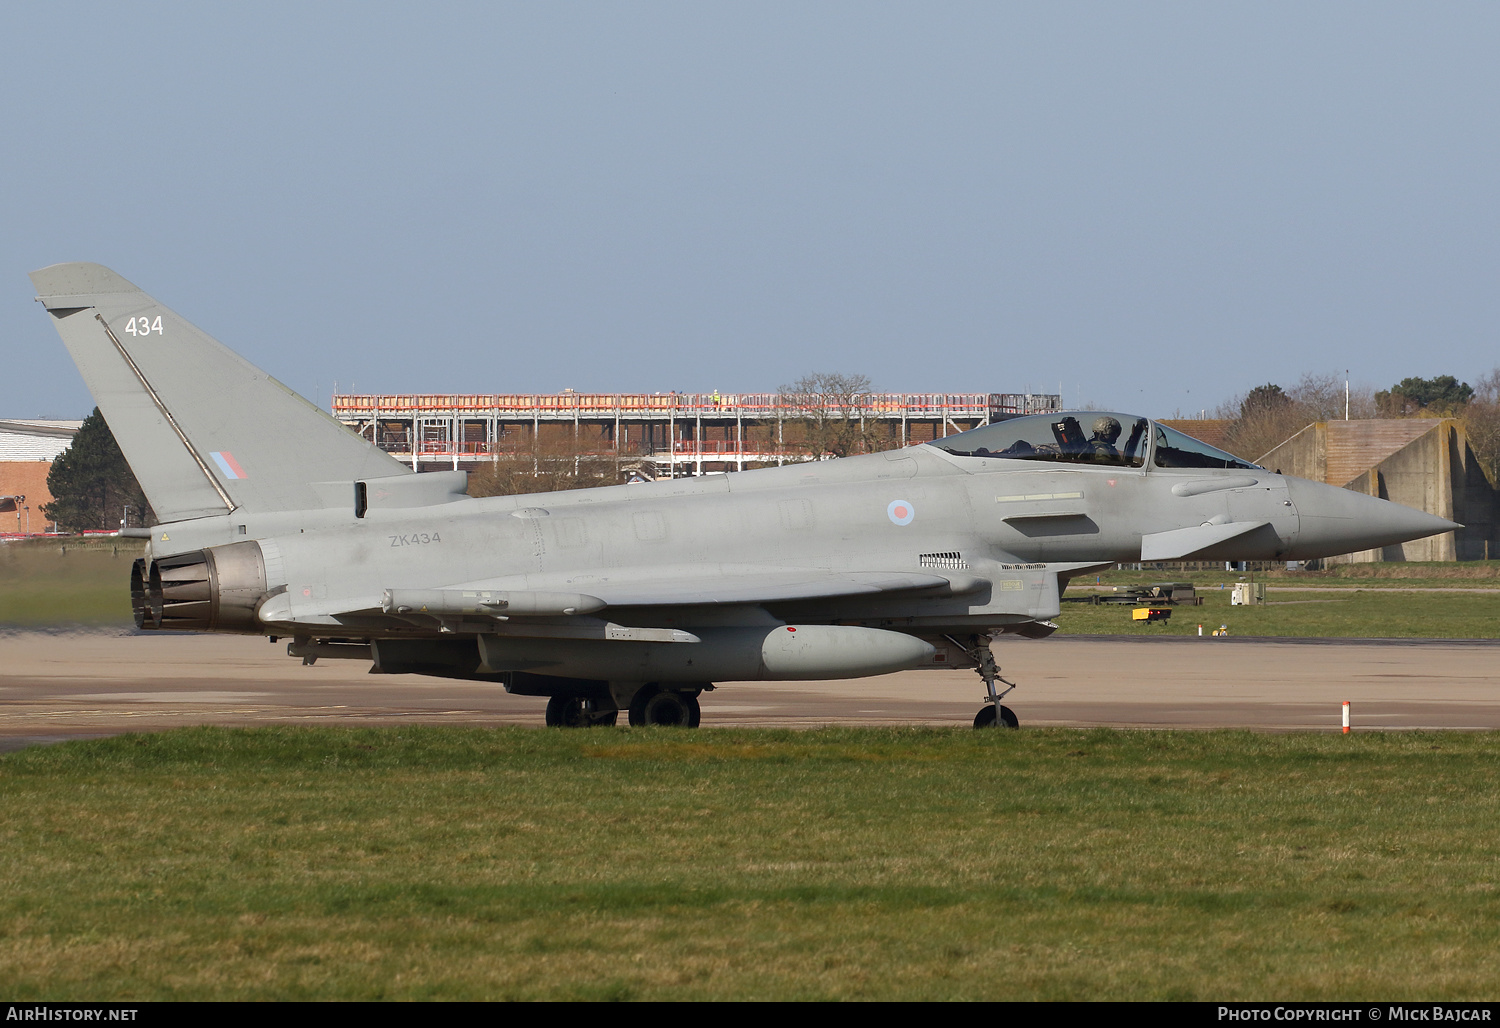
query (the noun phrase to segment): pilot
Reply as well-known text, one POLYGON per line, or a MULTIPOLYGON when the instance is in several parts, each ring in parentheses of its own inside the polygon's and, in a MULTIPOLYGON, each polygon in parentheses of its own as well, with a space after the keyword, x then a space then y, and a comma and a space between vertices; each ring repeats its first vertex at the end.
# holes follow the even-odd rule
POLYGON ((1121 425, 1115 418, 1108 416, 1099 416, 1093 424, 1093 433, 1087 444, 1098 462, 1114 463, 1120 461, 1120 454, 1114 445, 1121 433, 1121 425))

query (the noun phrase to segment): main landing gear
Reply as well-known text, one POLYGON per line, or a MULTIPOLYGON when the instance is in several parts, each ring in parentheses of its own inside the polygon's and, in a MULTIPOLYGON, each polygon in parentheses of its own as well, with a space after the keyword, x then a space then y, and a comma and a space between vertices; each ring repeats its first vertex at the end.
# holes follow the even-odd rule
POLYGON ((992 636, 986 634, 971 636, 971 645, 965 645, 951 636, 947 636, 948 640, 963 649, 976 665, 976 671, 984 681, 989 700, 974 717, 973 725, 975 729, 996 727, 1019 728, 1019 720, 1010 708, 1001 704, 1000 700, 1017 686, 1001 677, 991 649, 992 636), (997 681, 1009 687, 997 693, 996 685, 997 681))
POLYGON ((611 704, 606 708, 594 697, 579 695, 557 695, 549 698, 546 710, 546 722, 548 726, 563 727, 613 726, 617 723, 619 711, 611 704))
POLYGON ((701 709, 696 695, 692 693, 666 690, 654 685, 648 685, 638 690, 629 707, 629 724, 633 726, 669 726, 697 728, 701 719, 701 709))
POLYGON ((651 682, 635 690, 633 696, 627 692, 619 694, 604 690, 555 695, 548 699, 545 724, 556 727, 612 726, 617 724, 626 695, 630 697, 626 707, 630 726, 668 726, 697 728, 701 720, 701 710, 697 695, 702 689, 711 689, 713 685, 706 683, 691 687, 692 691, 667 689, 651 682))

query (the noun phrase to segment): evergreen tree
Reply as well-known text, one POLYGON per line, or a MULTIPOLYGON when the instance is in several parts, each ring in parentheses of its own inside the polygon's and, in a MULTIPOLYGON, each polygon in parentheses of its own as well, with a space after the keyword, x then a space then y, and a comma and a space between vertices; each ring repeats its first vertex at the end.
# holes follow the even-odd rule
POLYGON ((75 436, 70 447, 53 462, 46 484, 55 500, 41 508, 43 516, 56 522, 61 530, 118 529, 125 505, 129 505, 131 525, 141 526, 154 520, 142 490, 97 406, 75 436))
POLYGON ((1292 400, 1279 385, 1270 383, 1253 388, 1240 403, 1240 418, 1249 418, 1268 413, 1276 412, 1291 404, 1292 400))
POLYGON ((1400 417, 1424 412, 1428 414, 1454 415, 1474 397, 1474 390, 1469 384, 1458 382, 1452 375, 1443 375, 1428 379, 1413 377, 1406 378, 1389 390, 1376 393, 1376 402, 1385 417, 1400 417))

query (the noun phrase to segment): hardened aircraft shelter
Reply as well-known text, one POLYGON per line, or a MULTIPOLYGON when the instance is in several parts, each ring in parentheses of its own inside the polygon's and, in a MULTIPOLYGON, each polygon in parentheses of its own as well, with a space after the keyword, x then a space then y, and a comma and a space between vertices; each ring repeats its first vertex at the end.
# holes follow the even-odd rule
POLYGON ((625 458, 661 477, 734 470, 809 459, 805 426, 818 419, 853 420, 873 428, 890 447, 928 441, 1010 417, 1060 410, 1060 395, 1027 393, 873 393, 852 399, 816 398, 775 393, 737 394, 702 393, 592 394, 566 392, 554 394, 479 394, 335 395, 331 406, 334 416, 416 470, 457 469, 505 455, 562 454, 625 458))

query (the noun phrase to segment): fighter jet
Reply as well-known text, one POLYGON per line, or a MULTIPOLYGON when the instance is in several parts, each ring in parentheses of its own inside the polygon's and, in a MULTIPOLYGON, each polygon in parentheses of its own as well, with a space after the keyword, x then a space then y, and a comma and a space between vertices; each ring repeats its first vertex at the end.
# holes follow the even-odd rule
POLYGON ((515 694, 546 696, 549 725, 613 725, 624 710, 631 725, 699 725, 699 695, 717 682, 854 678, 911 669, 974 668, 986 688, 975 726, 1017 726, 991 646, 1005 636, 1041 637, 1055 631, 1061 593, 1071 577, 1121 561, 1308 559, 1397 543, 1461 527, 1447 520, 1372 497, 1271 472, 1139 415, 1097 411, 1021 417, 888 452, 717 476, 518 496, 469 498, 464 471, 416 474, 107 268, 67 262, 32 273, 32 282, 161 521, 147 531, 147 554, 131 570, 132 604, 139 629, 247 633, 287 639, 290 657, 369 660, 372 672, 489 680, 515 694))

